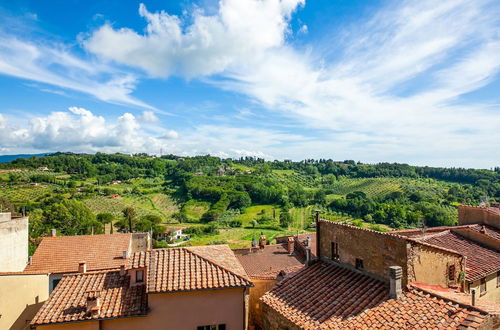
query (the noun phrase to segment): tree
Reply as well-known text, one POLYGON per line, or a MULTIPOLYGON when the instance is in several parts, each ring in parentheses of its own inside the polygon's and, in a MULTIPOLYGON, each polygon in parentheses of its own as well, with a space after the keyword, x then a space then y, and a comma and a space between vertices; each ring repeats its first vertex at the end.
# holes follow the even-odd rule
POLYGON ((114 218, 113 214, 112 214, 108 212, 103 212, 105 213, 101 213, 97 214, 97 221, 98 221, 104 225, 111 223, 110 230, 111 235, 113 232, 113 222, 114 218))
POLYGON ((11 213, 15 212, 15 208, 13 204, 8 200, 5 198, 1 196, 0 197, 0 212, 11 212, 11 213))
POLYGON ((133 224, 136 220, 136 212, 134 208, 132 207, 126 207, 126 208, 122 210, 123 215, 127 224, 128 224, 128 230, 129 232, 133 232, 133 224))
POLYGON ((280 225, 282 228, 286 228, 290 226, 291 225, 293 220, 292 217, 289 212, 288 209, 282 209, 280 213, 280 225))

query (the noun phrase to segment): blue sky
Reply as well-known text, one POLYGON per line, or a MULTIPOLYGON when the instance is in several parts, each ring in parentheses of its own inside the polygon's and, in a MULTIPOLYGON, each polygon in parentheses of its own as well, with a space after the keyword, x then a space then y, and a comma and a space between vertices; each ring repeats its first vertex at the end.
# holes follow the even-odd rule
POLYGON ((94 1, 11 1, 0 3, 0 154, 49 152, 53 151, 200 154, 210 154, 226 157, 255 156, 276 159, 333 158, 377 162, 384 161, 426 165, 489 168, 500 165, 500 5, 496 0, 405 1, 301 0, 94 1))

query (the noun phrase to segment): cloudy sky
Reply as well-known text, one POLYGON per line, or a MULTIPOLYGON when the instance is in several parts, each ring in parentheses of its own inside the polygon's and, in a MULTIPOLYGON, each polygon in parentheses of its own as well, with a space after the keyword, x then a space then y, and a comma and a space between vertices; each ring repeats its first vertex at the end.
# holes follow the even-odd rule
POLYGON ((0 154, 33 153, 59 151, 90 152, 128 152, 169 153, 191 155, 208 153, 225 157, 258 156, 273 159, 333 158, 375 162, 384 161, 426 165, 490 168, 500 164, 500 3, 496 0, 405 1, 325 0, 190 0, 135 1, 17 0, 0 3, 0 154))

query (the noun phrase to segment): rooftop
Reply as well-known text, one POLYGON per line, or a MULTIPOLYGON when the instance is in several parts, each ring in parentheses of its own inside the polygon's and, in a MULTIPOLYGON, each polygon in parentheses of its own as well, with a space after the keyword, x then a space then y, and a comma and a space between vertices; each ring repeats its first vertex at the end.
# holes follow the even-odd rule
POLYGON ((420 237, 418 240, 435 246, 455 251, 467 257, 466 264, 466 279, 469 281, 473 281, 484 277, 496 271, 500 270, 500 253, 497 251, 475 242, 449 230, 447 230, 437 234, 420 237))
POLYGON ((78 264, 81 262, 86 262, 88 271, 109 269, 117 268, 124 263, 122 252, 128 250, 132 236, 131 234, 112 234, 110 235, 91 235, 69 236, 45 237, 40 244, 32 257, 31 264, 26 267, 25 271, 33 271, 51 273, 69 273, 78 271, 78 264))
POLYGON ((152 293, 159 292, 170 292, 189 291, 209 289, 235 288, 252 286, 243 268, 234 255, 231 249, 226 245, 212 246, 205 246, 181 248, 161 249, 156 249, 146 252, 138 252, 133 254, 129 261, 129 268, 135 268, 148 267, 148 292, 152 293))
POLYGON ((486 314, 474 308, 455 303, 449 300, 429 294, 414 287, 409 287, 399 299, 395 300, 389 298, 387 284, 360 272, 342 267, 337 264, 320 261, 298 272, 295 276, 286 278, 261 298, 263 302, 285 318, 299 327, 305 329, 333 329, 344 328, 348 329, 371 328, 456 328, 465 324, 471 328, 477 328, 483 321, 486 314))
POLYGON ((82 273, 65 275, 47 300, 32 320, 32 325, 40 325, 56 323, 82 321, 96 319, 103 319, 128 316, 146 315, 147 311, 147 298, 145 285, 129 286, 130 277, 127 275, 121 276, 119 271, 100 271, 102 272, 82 273), (100 297, 101 303, 100 312, 95 314, 87 313, 86 302, 87 296, 91 292, 97 292, 100 297))
POLYGON ((234 250, 237 258, 247 273, 251 278, 270 279, 275 279, 281 271, 288 271, 303 267, 305 261, 303 257, 296 254, 290 255, 287 250, 287 244, 278 244, 274 245, 266 245, 264 249, 252 248, 238 249, 234 250))

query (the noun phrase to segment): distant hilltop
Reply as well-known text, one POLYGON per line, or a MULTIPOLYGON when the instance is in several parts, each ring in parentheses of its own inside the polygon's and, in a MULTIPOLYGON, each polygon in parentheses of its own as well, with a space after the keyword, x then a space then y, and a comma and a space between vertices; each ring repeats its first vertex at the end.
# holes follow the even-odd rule
POLYGON ((0 163, 6 163, 14 160, 20 158, 21 158, 42 157, 51 154, 49 153, 42 153, 38 154, 25 154, 7 155, 0 155, 0 163))

